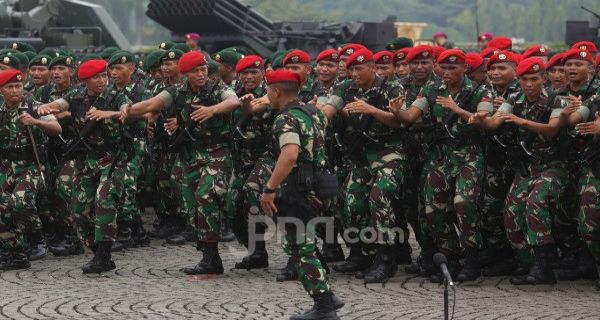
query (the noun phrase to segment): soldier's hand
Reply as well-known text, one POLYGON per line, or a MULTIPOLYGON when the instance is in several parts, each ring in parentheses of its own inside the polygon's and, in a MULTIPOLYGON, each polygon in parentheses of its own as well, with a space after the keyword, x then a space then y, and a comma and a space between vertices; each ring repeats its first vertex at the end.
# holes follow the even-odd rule
POLYGON ((583 135, 599 135, 600 133, 600 116, 597 111, 595 115, 595 121, 591 122, 581 123, 577 124, 575 128, 578 134, 583 135))
POLYGON ((468 124, 472 125, 476 125, 481 124, 486 117, 487 115, 487 113, 477 112, 472 114, 468 121, 468 124))
POLYGON ((164 127, 168 134, 171 135, 177 131, 178 127, 178 122, 176 117, 172 118, 167 118, 164 124, 164 127))
POLYGON ((456 103, 451 96, 447 97, 438 96, 436 99, 436 103, 443 107, 443 108, 453 111, 459 108, 459 107, 456 103))
POLYGON ((253 100, 255 99, 255 96, 252 94, 244 94, 240 99, 241 103, 244 104, 248 104, 253 100))
POLYGON ((346 105, 345 109, 350 113, 357 113, 371 115, 375 114, 379 109, 369 104, 363 100, 359 99, 355 97, 353 102, 350 103, 346 105))
POLYGON ((505 101, 504 97, 500 96, 498 97, 496 97, 493 101, 493 105, 495 109, 498 109, 502 103, 506 102, 505 101))
POLYGON ((92 109, 86 113, 86 118, 92 120, 99 121, 113 118, 114 117, 114 113, 112 112, 101 110, 96 109, 92 109))
POLYGON ((131 108, 131 104, 128 105, 122 109, 120 113, 119 120, 124 123, 127 119, 129 115, 131 108))
POLYGON ((147 129, 148 137, 152 139, 153 138, 154 138, 156 123, 154 122, 148 122, 147 129))
POLYGON ((267 216, 271 217, 273 214, 278 212, 274 202, 275 198, 275 193, 263 193, 260 198, 260 202, 262 210, 267 216))
POLYGON ((306 104, 309 104, 316 105, 318 97, 315 94, 312 99, 306 104))
POLYGON ((20 115, 19 116, 18 118, 22 124, 26 126, 33 126, 37 125, 40 121, 39 120, 34 118, 28 113, 24 113, 20 115))
POLYGON ((396 113, 401 111, 405 100, 404 96, 399 96, 394 98, 389 101, 389 108, 391 112, 396 113))
POLYGON ((216 109, 212 107, 201 107, 191 113, 191 116, 192 120, 199 122, 203 122, 210 119, 214 116, 215 112, 216 109))
POLYGON ((528 120, 519 117, 511 113, 506 113, 500 112, 499 111, 498 116, 506 122, 509 123, 513 123, 518 126, 523 126, 526 122, 528 120))
POLYGON ((576 111, 582 104, 581 96, 576 96, 578 97, 572 96, 567 96, 566 99, 568 103, 568 106, 564 109, 569 108, 575 108, 576 111))
POLYGON ((266 95, 259 98, 257 98, 251 101, 251 104, 253 108, 264 106, 266 106, 270 104, 270 102, 267 95, 266 97, 266 95))
POLYGON ((58 111, 52 108, 48 105, 46 104, 44 104, 38 107, 36 112, 37 112, 39 116, 43 116, 51 114, 58 113, 58 111))

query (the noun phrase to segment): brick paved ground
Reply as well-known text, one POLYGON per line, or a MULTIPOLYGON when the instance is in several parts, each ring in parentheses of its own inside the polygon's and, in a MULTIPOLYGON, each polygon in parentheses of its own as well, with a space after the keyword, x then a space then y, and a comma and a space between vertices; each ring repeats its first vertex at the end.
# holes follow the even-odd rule
MULTIPOLYGON (((91 258, 91 254, 70 258, 49 257, 41 261, 36 261, 30 270, 0 273, 0 318, 31 319, 284 319, 312 304, 298 282, 277 283, 274 278, 287 259, 276 243, 270 243, 271 265, 268 269, 248 272, 230 269, 243 254, 242 247, 236 243, 220 244, 226 270, 225 275, 206 278, 185 276, 178 269, 198 262, 199 255, 191 245, 178 247, 163 246, 161 241, 155 239, 151 246, 113 254, 118 270, 98 276, 88 276, 81 273, 80 267, 91 258)), ((483 278, 476 283, 457 286, 456 319, 600 319, 600 292, 594 290, 592 281, 562 282, 555 286, 515 287, 505 278, 483 278)), ((347 304, 340 313, 341 319, 442 319, 442 287, 401 272, 384 287, 377 285, 364 286, 361 281, 346 275, 332 274, 331 279, 336 292, 347 304)))

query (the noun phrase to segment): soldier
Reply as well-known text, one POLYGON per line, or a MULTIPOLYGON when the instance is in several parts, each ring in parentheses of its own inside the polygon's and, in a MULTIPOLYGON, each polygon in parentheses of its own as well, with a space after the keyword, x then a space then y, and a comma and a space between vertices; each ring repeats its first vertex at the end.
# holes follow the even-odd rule
MULTIPOLYGON (((144 120, 138 120, 124 125, 123 133, 128 145, 128 154, 123 183, 124 190, 122 206, 117 218, 118 228, 118 238, 113 245, 112 251, 118 251, 120 246, 125 249, 133 245, 140 246, 148 245, 150 241, 143 226, 139 199, 140 193, 141 179, 146 161, 146 124, 144 120)), ((113 54, 108 63, 110 77, 112 81, 108 90, 115 91, 129 98, 133 104, 150 98, 150 92, 142 85, 133 81, 132 76, 136 67, 133 54, 126 51, 118 51, 113 54)))
POLYGON ((367 48, 360 44, 351 43, 344 46, 339 50, 338 55, 339 60, 338 71, 338 81, 340 82, 349 78, 346 68, 346 61, 348 57, 358 50, 367 48))
POLYGON ((395 51, 407 48, 411 48, 415 45, 412 39, 405 37, 398 37, 391 40, 391 41, 387 43, 385 49, 389 51, 395 51))
POLYGON ((50 103, 40 106, 38 113, 46 114, 70 111, 75 130, 79 135, 74 138, 75 144, 71 144, 71 148, 79 147, 75 157, 75 172, 73 180, 73 195, 71 207, 80 235, 94 252, 94 258, 82 268, 83 273, 99 273, 115 269, 115 265, 111 258, 111 249, 117 235, 117 207, 121 202, 123 191, 123 178, 126 159, 125 144, 120 126, 118 122, 119 110, 130 104, 130 100, 124 95, 108 88, 107 62, 101 60, 90 60, 81 64, 78 70, 78 77, 85 85, 73 90, 64 97, 50 103))
POLYGON ((233 90, 237 90, 236 81, 236 77, 235 68, 237 63, 243 56, 236 52, 231 49, 224 49, 215 54, 213 57, 214 60, 219 63, 219 73, 222 81, 233 90))
POLYGON ((497 36, 492 39, 487 45, 486 49, 489 48, 495 48, 501 51, 512 51, 512 39, 507 37, 501 36, 497 36))
POLYGON ((120 119, 140 117, 148 113, 157 113, 164 109, 173 107, 180 111, 177 116, 186 123, 176 123, 167 127, 170 132, 189 140, 181 154, 184 165, 184 176, 182 186, 182 194, 186 211, 194 216, 190 217, 195 228, 195 235, 198 242, 197 248, 203 252, 202 260, 195 266, 183 268, 185 274, 202 274, 223 273, 223 266, 218 251, 220 220, 225 208, 225 199, 231 167, 229 144, 229 135, 231 131, 230 113, 241 104, 234 92, 222 83, 215 83, 208 79, 208 72, 204 55, 194 50, 183 55, 179 62, 180 72, 184 74, 187 81, 181 85, 169 87, 153 98, 136 104, 124 110, 120 119))
POLYGON ((378 76, 387 80, 388 81, 395 79, 395 70, 393 62, 394 62, 394 53, 387 51, 382 51, 375 54, 373 58, 375 63, 375 71, 378 76))
MULTIPOLYGON (((458 270, 459 240, 454 231, 454 220, 461 234, 460 243, 467 253, 464 266, 456 278, 461 281, 472 281, 479 277, 480 273, 478 254, 481 247, 481 235, 479 225, 481 217, 477 207, 481 190, 481 177, 483 173, 483 158, 481 144, 482 140, 479 129, 467 125, 468 118, 477 111, 486 114, 493 110, 491 95, 485 88, 478 87, 464 75, 466 54, 460 50, 452 49, 443 52, 437 59, 442 75, 443 83, 431 82, 426 84, 408 110, 402 112, 400 103, 393 105, 394 114, 404 123, 413 123, 422 116, 425 123, 432 126, 425 132, 424 143, 427 148, 428 162, 425 168, 424 197, 426 218, 438 249, 449 257, 449 267, 455 275, 458 270), (455 215, 447 213, 451 204, 454 208, 455 215)), ((444 278, 438 273, 431 276, 431 281, 441 283, 444 278)))
POLYGON ((11 69, 19 70, 19 60, 15 57, 12 56, 5 53, 4 54, 0 54, 0 71, 10 70, 11 69))
POLYGON ((454 45, 452 42, 448 41, 448 37, 446 33, 444 32, 437 32, 435 33, 434 33, 432 38, 434 46, 437 46, 442 47, 446 49, 450 49, 454 47, 454 45))
POLYGON ((401 80, 401 82, 407 78, 409 76, 410 72, 410 68, 408 64, 405 60, 406 56, 407 56, 411 49, 412 48, 404 48, 399 50, 394 53, 394 61, 395 73, 397 77, 401 80))
POLYGON ((544 61, 544 63, 548 63, 548 58, 549 52, 547 48, 541 45, 534 45, 525 50, 525 51, 522 55, 522 59, 525 59, 531 57, 538 57, 544 61))
POLYGON ((285 70, 280 70, 267 73, 267 93, 271 105, 279 111, 273 126, 273 134, 277 147, 277 160, 274 170, 265 187, 260 200, 262 208, 266 215, 271 216, 276 213, 279 218, 295 218, 304 221, 303 227, 308 224, 308 229, 301 230, 299 225, 286 223, 284 250, 290 257, 298 271, 300 280, 306 290, 315 302, 314 307, 303 314, 291 316, 291 320, 314 319, 339 319, 335 311, 344 304, 335 298, 327 282, 325 271, 315 253, 314 225, 307 223, 312 218, 317 217, 325 205, 324 200, 317 197, 316 190, 303 184, 298 177, 303 169, 309 167, 313 170, 323 169, 326 165, 325 136, 326 119, 314 106, 308 105, 303 106, 299 105, 298 92, 302 82, 299 74, 285 70))
POLYGON ((34 86, 30 93, 35 94, 39 88, 47 84, 50 80, 50 75, 49 64, 52 59, 46 55, 38 55, 32 59, 29 64, 29 75, 31 78, 34 86))
POLYGON ((546 87, 546 91, 553 92, 565 88, 567 84, 567 81, 564 69, 563 62, 563 53, 558 53, 552 56, 546 65, 546 70, 548 77, 548 83, 546 87))
POLYGON ((159 84, 159 83, 163 81, 163 76, 161 70, 160 59, 162 55, 162 51, 154 51, 150 53, 145 57, 144 62, 144 67, 146 72, 149 76, 145 81, 144 85, 148 90, 153 91, 155 86, 159 84))
POLYGON ((318 91, 318 83, 310 76, 312 72, 312 68, 310 64, 311 60, 309 54, 301 50, 292 50, 283 58, 283 67, 287 70, 299 74, 301 79, 301 88, 298 96, 301 102, 306 103, 313 100, 318 91))
MULTIPOLYGON (((61 132, 60 126, 53 116, 36 116, 37 106, 32 99, 24 97, 23 82, 24 78, 21 72, 13 69, 0 72, 0 93, 4 98, 0 108, 0 177, 0 270, 25 269, 31 267, 25 249, 24 235, 40 229, 41 225, 36 209, 37 197, 41 187, 42 168, 39 155, 43 155, 43 148, 46 141, 45 134, 56 135, 61 132)), ((39 240, 29 238, 30 241, 39 240)))
POLYGON ((478 36, 478 44, 480 49, 485 49, 487 46, 489 42, 489 41, 493 39, 493 34, 490 32, 485 32, 478 36))
POLYGON ((399 124, 387 107, 390 101, 403 94, 403 89, 397 81, 388 81, 375 75, 373 55, 370 51, 362 49, 355 52, 347 59, 347 67, 351 78, 336 85, 324 109, 326 113, 328 109, 340 111, 349 118, 350 132, 346 132, 345 140, 348 144, 348 154, 352 157, 350 173, 343 188, 344 196, 344 228, 356 228, 355 233, 367 229, 370 233, 370 239, 360 239, 358 243, 351 243, 350 255, 344 263, 333 268, 340 272, 360 272, 357 277, 364 278, 364 283, 383 283, 395 275, 396 267, 393 252, 396 234, 394 230, 396 221, 395 212, 399 211, 400 196, 403 186, 406 167, 406 157, 404 152, 399 124), (372 264, 369 257, 362 253, 377 254, 372 264))
POLYGON ((188 33, 185 35, 186 45, 189 47, 190 51, 200 51, 199 42, 200 38, 201 38, 199 34, 197 33, 188 33))
POLYGON ((466 62, 468 66, 466 73, 467 77, 473 81, 478 85, 484 84, 485 85, 489 85, 489 79, 487 73, 487 69, 483 59, 480 54, 472 52, 466 54, 466 62))

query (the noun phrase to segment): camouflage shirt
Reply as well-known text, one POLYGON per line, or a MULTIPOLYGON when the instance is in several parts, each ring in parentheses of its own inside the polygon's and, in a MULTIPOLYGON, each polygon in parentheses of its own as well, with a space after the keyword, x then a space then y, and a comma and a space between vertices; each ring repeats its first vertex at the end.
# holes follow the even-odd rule
MULTIPOLYGON (((497 87, 493 86, 491 83, 485 86, 487 87, 490 92, 492 96, 493 99, 500 97, 504 98, 506 101, 510 95, 517 94, 521 92, 521 89, 517 79, 516 78, 511 81, 507 87, 503 92, 499 92, 497 87)), ((496 106, 494 106, 494 112, 497 110, 496 106)))
MULTIPOLYGON (((27 110, 30 114, 34 115, 39 105, 40 104, 29 98, 21 102, 18 106, 10 107, 4 103, 0 104, 0 150, 4 151, 18 149, 31 148, 31 145, 26 128, 18 119, 20 114, 27 110)), ((45 145, 47 142, 47 137, 43 131, 37 126, 33 126, 31 127, 34 138, 38 146, 45 145)), ((47 115, 49 116, 40 117, 41 120, 50 121, 56 120, 53 115, 47 115)))
POLYGON ((313 99, 316 94, 317 96, 318 81, 315 81, 312 77, 308 77, 306 81, 302 87, 300 89, 298 96, 299 100, 304 103, 307 103, 313 99))
MULTIPOLYGON (((125 95, 132 103, 137 103, 146 100, 150 98, 150 91, 145 88, 141 83, 133 81, 127 85, 123 88, 119 90, 114 83, 109 84, 109 89, 121 94, 125 95)), ((125 129, 129 135, 135 138, 144 138, 146 134, 146 120, 141 119, 125 125, 125 129)))

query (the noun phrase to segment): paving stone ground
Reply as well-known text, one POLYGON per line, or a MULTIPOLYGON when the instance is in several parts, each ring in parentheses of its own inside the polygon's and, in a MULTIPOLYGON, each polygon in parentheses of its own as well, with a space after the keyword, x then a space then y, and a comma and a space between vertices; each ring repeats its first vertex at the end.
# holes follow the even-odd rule
MULTIPOLYGON (((249 271, 232 270, 234 263, 244 255, 243 247, 236 242, 222 243, 220 249, 226 271, 224 275, 207 277, 189 277, 180 272, 180 268, 197 263, 200 257, 192 245, 180 246, 164 246, 161 240, 153 240, 151 246, 132 249, 114 254, 117 270, 98 276, 82 275, 80 267, 92 257, 91 251, 82 256, 63 258, 50 256, 43 260, 33 262, 30 270, 4 272, 0 273, 0 319, 284 319, 310 306, 311 301, 298 282, 277 283, 275 278, 280 268, 284 266, 287 258, 275 241, 269 242, 270 264, 269 269, 249 271)), ((600 319, 600 292, 594 290, 592 281, 561 282, 554 286, 512 286, 505 277, 481 278, 478 282, 457 285, 455 319, 600 319)), ((443 287, 404 273, 401 268, 398 275, 383 287, 379 285, 364 286, 362 282, 351 276, 333 273, 331 279, 334 290, 347 304, 339 313, 342 319, 442 319, 443 287)))

